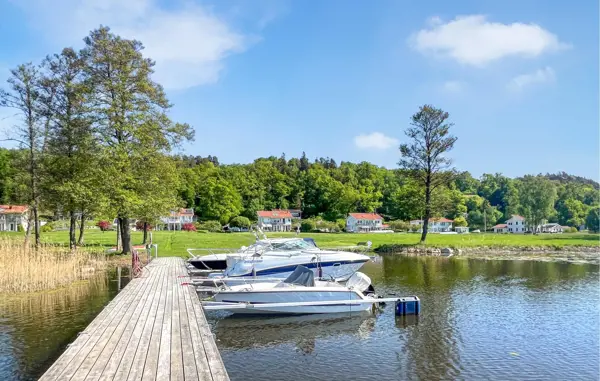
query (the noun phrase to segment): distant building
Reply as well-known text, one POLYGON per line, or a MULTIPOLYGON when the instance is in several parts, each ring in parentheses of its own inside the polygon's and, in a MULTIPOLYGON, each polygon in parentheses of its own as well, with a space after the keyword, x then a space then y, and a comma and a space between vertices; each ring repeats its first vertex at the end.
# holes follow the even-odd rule
POLYGON ((507 224, 498 224, 494 226, 493 227, 493 232, 496 233, 506 233, 507 231, 507 224))
POLYGON ((563 233, 564 229, 565 228, 557 223, 548 223, 540 226, 539 231, 542 233, 563 233))
POLYGON ((386 225, 383 225, 383 218, 379 214, 375 213, 350 213, 346 220, 346 232, 362 232, 379 231, 384 229, 386 225))
POLYGON ((458 227, 454 227, 454 231, 460 234, 470 233, 469 232, 469 227, 465 226, 462 226, 458 227))
POLYGON ((289 210, 273 210, 271 211, 257 211, 258 219, 258 225, 262 230, 267 231, 278 231, 282 232, 287 231, 291 231, 291 222, 294 217, 289 210))
POLYGON ((0 205, 0 231, 18 231, 20 225, 26 231, 28 224, 28 214, 29 208, 25 205, 0 205))
POLYGON ((194 222, 194 210, 191 208, 179 208, 181 209, 171 211, 169 216, 161 217, 159 226, 157 226, 158 230, 182 230, 183 224, 194 222))
POLYGON ((510 233, 515 233, 520 234, 524 233, 528 230, 525 218, 519 215, 512 215, 510 219, 508 219, 505 223, 507 226, 507 232, 510 233))
MULTIPOLYGON (((438 233, 443 232, 452 232, 452 226, 453 220, 448 219, 443 217, 435 217, 428 220, 428 232, 438 233)), ((424 222, 423 220, 412 220, 408 223, 411 225, 416 225, 420 226, 419 231, 422 231, 422 226, 424 222)))

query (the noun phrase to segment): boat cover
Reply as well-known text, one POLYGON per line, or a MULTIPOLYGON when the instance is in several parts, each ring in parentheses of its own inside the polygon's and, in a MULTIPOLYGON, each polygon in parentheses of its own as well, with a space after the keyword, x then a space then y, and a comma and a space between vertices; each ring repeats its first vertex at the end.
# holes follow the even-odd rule
POLYGON ((314 279, 314 275, 313 271, 304 266, 300 265, 284 280, 284 283, 294 284, 309 287, 314 287, 315 285, 314 279))

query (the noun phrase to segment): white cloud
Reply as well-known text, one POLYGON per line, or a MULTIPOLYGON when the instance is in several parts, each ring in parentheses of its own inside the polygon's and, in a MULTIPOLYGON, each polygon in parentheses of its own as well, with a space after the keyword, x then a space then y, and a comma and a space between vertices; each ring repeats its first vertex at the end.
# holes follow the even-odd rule
POLYGON ((450 81, 446 81, 442 86, 442 90, 445 92, 450 93, 454 93, 454 94, 462 92, 466 86, 465 82, 460 81, 452 80, 450 81))
POLYGON ((363 134, 359 135, 354 138, 355 145, 359 148, 364 149, 371 149, 386 150, 399 144, 399 140, 385 135, 379 132, 374 132, 370 134, 363 134))
POLYGON ((124 37, 140 40, 145 46, 145 54, 156 61, 155 79, 167 88, 176 89, 186 88, 218 81, 224 66, 223 61, 230 55, 242 52, 257 39, 237 32, 228 22, 211 12, 209 8, 186 2, 181 6, 170 3, 168 7, 160 7, 157 0, 68 0, 57 2, 48 2, 41 0, 25 0, 18 3, 30 18, 32 26, 43 30, 43 36, 58 45, 73 45, 89 34, 89 31, 103 25, 110 26, 112 31, 124 37))
POLYGON ((554 70, 550 67, 545 67, 534 72, 520 75, 515 77, 509 82, 507 86, 509 90, 518 91, 522 90, 525 88, 533 85, 546 83, 550 82, 554 82, 555 78, 556 78, 554 70))
POLYGON ((453 20, 446 23, 432 23, 430 18, 428 22, 430 27, 418 31, 410 37, 409 42, 412 47, 423 54, 433 54, 438 56, 449 57, 460 63, 475 66, 481 66, 508 56, 535 57, 547 52, 560 50, 569 46, 560 42, 555 35, 536 24, 515 23, 509 24, 488 21, 485 15, 458 16, 453 20))

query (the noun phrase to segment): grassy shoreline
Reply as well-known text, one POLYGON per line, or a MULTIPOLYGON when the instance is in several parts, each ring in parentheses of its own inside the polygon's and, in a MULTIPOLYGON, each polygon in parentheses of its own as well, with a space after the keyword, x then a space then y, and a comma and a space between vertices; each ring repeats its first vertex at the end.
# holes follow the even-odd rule
MULTIPOLYGON (((482 248, 503 250, 509 248, 526 251, 537 248, 550 249, 558 251, 577 251, 587 248, 591 250, 600 249, 600 235, 584 233, 563 234, 517 235, 487 233, 481 234, 448 235, 432 234, 428 236, 426 247, 431 248, 449 247, 467 249, 482 248)), ((238 248, 242 246, 251 244, 255 238, 251 233, 208 233, 159 231, 153 233, 153 241, 158 244, 159 256, 176 256, 187 257, 186 248, 238 248)), ((384 245, 396 245, 408 247, 417 246, 420 236, 412 233, 378 234, 322 233, 300 233, 300 237, 313 237, 319 246, 328 248, 355 245, 359 242, 371 241, 374 248, 384 245)), ((105 249, 115 246, 116 238, 116 232, 101 232, 97 230, 88 230, 85 234, 85 241, 86 247, 95 247, 105 249)), ((55 231, 42 234, 42 240, 47 243, 65 245, 68 241, 68 231, 55 231)), ((140 244, 142 240, 142 232, 132 232, 132 244, 140 244)), ((269 233, 268 237, 296 237, 295 233, 269 233)), ((2 235, 10 236, 16 238, 23 235, 16 233, 3 233, 2 235)))

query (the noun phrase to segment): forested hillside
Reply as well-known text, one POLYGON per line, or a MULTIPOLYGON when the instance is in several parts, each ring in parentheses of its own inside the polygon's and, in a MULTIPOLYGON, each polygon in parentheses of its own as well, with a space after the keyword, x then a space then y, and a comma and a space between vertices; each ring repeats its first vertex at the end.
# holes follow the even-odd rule
MULTIPOLYGON (((379 167, 367 162, 357 163, 344 162, 338 163, 328 157, 310 160, 305 156, 288 159, 284 156, 260 158, 249 164, 221 165, 216 157, 173 156, 179 181, 175 186, 181 199, 181 206, 193 207, 200 219, 227 222, 238 214, 255 220, 257 211, 278 208, 301 208, 305 217, 320 216, 333 222, 352 211, 381 213, 388 220, 407 220, 420 218, 423 212, 423 190, 402 170, 379 167)), ((457 173, 451 187, 436 189, 434 200, 435 215, 455 219, 465 215, 468 225, 474 228, 483 228, 485 211, 488 227, 507 218, 510 214, 523 213, 527 203, 525 197, 528 181, 532 179, 545 181, 551 185, 550 193, 543 196, 552 199, 548 221, 576 227, 584 224, 589 210, 599 204, 598 182, 562 173, 512 179, 499 174, 485 174, 480 178, 475 178, 465 171, 457 173)), ((26 198, 22 191, 26 185, 20 183, 19 151, 2 149, 0 153, 0 202, 5 203, 22 203, 26 198)))

